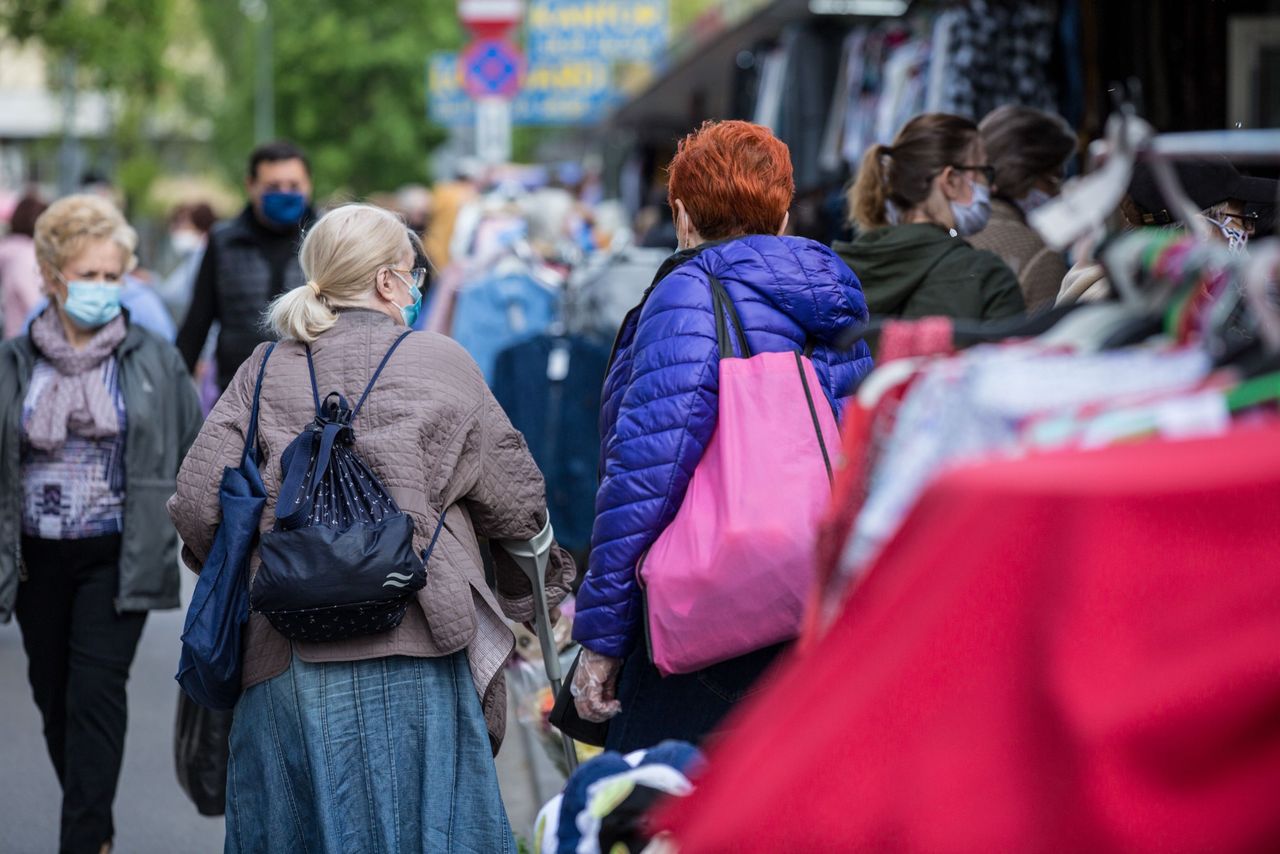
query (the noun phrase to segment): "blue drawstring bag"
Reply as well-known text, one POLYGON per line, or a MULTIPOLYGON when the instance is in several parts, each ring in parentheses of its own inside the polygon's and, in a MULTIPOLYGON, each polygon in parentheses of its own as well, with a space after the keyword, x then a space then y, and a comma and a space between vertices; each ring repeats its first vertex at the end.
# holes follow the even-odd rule
POLYGON ((272 344, 266 351, 258 373, 240 467, 224 469, 219 491, 221 518, 210 552, 199 576, 185 619, 177 681, 194 702, 214 710, 232 710, 241 691, 242 657, 242 629, 249 615, 249 590, 248 563, 258 536, 260 520, 268 496, 259 470, 260 458, 256 441, 261 390, 267 362, 274 348, 272 344))
POLYGON ((275 629, 291 640, 325 642, 384 632, 399 626, 416 592, 426 585, 425 567, 445 520, 442 512, 430 544, 420 559, 413 549, 414 525, 357 451, 353 425, 377 380, 398 346, 410 333, 406 332, 390 346, 354 409, 337 390, 321 400, 309 347, 307 357, 316 409, 315 420, 281 453, 282 484, 275 508, 276 524, 262 536, 259 553, 261 564, 250 589, 251 610, 265 615, 275 629))

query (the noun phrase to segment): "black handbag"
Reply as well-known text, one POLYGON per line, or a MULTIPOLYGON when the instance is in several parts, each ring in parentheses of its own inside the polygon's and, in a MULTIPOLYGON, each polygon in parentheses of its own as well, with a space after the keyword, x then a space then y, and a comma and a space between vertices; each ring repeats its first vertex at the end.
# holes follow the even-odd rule
POLYGON ((567 671, 549 717, 549 722, 567 736, 580 743, 600 747, 605 747, 610 722, 597 723, 584 720, 579 715, 571 692, 571 688, 582 653, 580 650, 567 671))
POLYGON ((209 709, 193 701, 184 691, 179 690, 174 736, 174 752, 175 768, 179 785, 195 805, 200 814, 206 816, 220 816, 224 814, 229 758, 229 736, 234 712, 209 709))
POLYGON ((321 402, 310 347, 306 351, 317 417, 286 449, 281 457, 282 481, 273 530, 260 537, 261 564, 250 590, 251 609, 263 614, 288 639, 307 641, 331 641, 388 631, 399 625, 415 592, 425 586, 425 566, 446 518, 442 511, 429 547, 420 557, 412 551, 413 523, 356 451, 352 425, 396 348, 410 333, 406 332, 391 345, 354 408, 335 390, 321 402))

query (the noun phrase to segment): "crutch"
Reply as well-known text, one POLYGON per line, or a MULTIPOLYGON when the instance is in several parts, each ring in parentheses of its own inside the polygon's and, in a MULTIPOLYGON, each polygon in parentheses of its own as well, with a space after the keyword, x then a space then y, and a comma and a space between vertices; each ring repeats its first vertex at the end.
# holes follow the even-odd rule
MULTIPOLYGON (((545 584, 546 571, 554 535, 549 517, 541 532, 529 540, 500 540, 499 544, 516 562, 531 582, 536 610, 535 627, 542 651, 546 671, 554 696, 559 696, 563 678, 559 655, 553 633, 545 584)), ((568 768, 571 775, 577 767, 577 757, 573 739, 561 732, 568 768)))

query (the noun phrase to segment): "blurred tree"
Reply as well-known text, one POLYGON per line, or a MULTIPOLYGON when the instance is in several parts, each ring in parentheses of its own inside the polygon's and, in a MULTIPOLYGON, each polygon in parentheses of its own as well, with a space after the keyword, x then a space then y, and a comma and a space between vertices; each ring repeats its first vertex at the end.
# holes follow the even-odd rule
MULTIPOLYGON (((443 139, 445 133, 425 120, 425 64, 429 52, 458 46, 463 41, 454 0, 293 0, 269 3, 273 36, 274 122, 276 135, 297 142, 310 153, 318 196, 340 193, 362 196, 374 191, 392 189, 408 181, 426 181, 429 151, 443 139)), ((257 23, 228 0, 198 0, 204 28, 223 67, 225 93, 217 110, 215 137, 223 165, 238 178, 254 141, 254 101, 257 23)))
POLYGON ((0 29, 19 42, 36 41, 42 45, 55 72, 56 85, 110 91, 119 95, 113 117, 113 135, 109 144, 117 169, 112 177, 131 203, 143 198, 158 169, 149 147, 148 122, 167 77, 165 55, 168 47, 174 0, 0 0, 0 29))

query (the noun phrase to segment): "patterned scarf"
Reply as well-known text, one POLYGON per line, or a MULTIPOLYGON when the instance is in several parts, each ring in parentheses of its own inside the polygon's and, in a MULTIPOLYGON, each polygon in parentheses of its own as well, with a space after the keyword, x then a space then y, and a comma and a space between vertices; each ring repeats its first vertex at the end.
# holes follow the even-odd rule
POLYGON ((31 445, 43 451, 57 451, 65 441, 68 431, 85 438, 104 438, 118 435, 119 422, 114 402, 97 370, 126 337, 127 327, 123 316, 117 317, 99 329, 83 349, 76 349, 68 342, 59 312, 51 306, 31 323, 30 336, 41 356, 55 368, 57 375, 36 399, 27 429, 27 438, 31 445))

